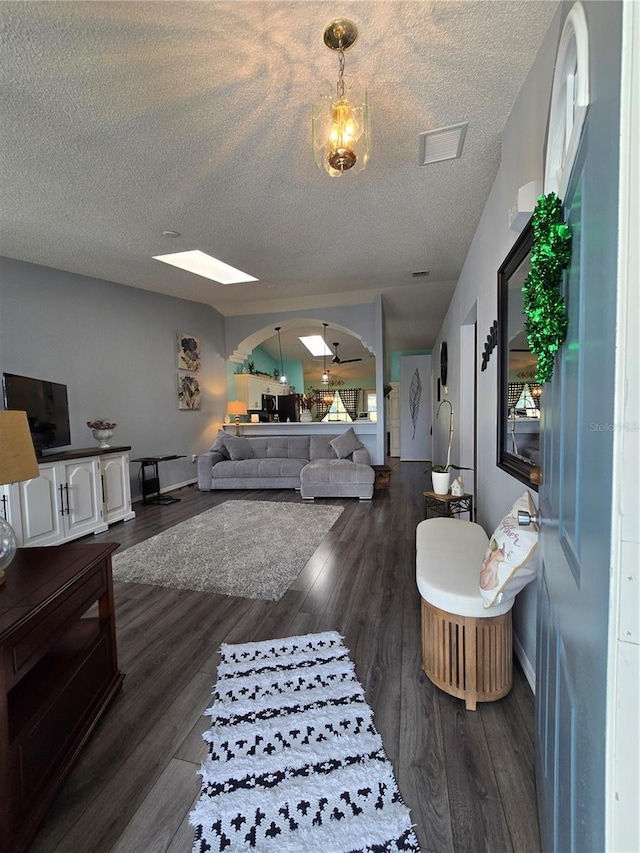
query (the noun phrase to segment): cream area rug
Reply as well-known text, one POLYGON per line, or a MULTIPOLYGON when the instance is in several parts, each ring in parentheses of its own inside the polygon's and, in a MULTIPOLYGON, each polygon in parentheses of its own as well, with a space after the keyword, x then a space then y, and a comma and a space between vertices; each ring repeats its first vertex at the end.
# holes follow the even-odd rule
POLYGON ((373 718, 341 637, 335 631, 264 642, 223 646, 212 704, 206 713, 211 716, 211 728, 203 736, 209 745, 209 756, 201 769, 202 794, 189 819, 195 830, 193 853, 256 851, 263 853, 338 853, 420 851, 408 810, 400 795, 373 718))
POLYGON ((278 600, 287 590, 343 511, 343 506, 315 505, 260 501, 229 500, 218 506, 180 523, 145 541, 113 556, 113 576, 116 581, 133 582, 257 599, 278 600))

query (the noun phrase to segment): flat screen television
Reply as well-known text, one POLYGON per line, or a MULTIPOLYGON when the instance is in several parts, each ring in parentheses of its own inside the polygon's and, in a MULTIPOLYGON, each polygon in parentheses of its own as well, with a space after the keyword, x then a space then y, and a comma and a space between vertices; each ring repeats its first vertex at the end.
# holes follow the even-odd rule
POLYGON ((66 385, 8 373, 3 373, 3 389, 4 405, 6 410, 26 411, 35 451, 40 456, 44 450, 62 447, 70 445, 70 428, 67 389, 66 385))

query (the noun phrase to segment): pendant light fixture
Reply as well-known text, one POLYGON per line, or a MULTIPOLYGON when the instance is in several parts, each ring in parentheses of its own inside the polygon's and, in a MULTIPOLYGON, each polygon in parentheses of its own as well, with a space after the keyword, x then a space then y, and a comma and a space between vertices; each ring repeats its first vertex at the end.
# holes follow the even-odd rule
POLYGON ((279 326, 274 328, 278 335, 279 350, 281 367, 279 382, 283 385, 287 384, 287 379, 284 373, 282 351, 280 333, 281 327, 279 326))
POLYGON ((323 372, 321 382, 324 386, 329 384, 329 374, 327 370, 326 363, 326 332, 328 324, 323 322, 324 330, 323 335, 324 341, 323 364, 323 372))
POLYGON ((338 52, 339 70, 335 93, 329 87, 313 106, 312 127, 315 162, 319 168, 324 168, 331 177, 339 177, 347 172, 354 174, 365 169, 370 155, 370 137, 367 93, 361 91, 354 80, 348 85, 344 81, 345 51, 354 44, 358 36, 357 26, 349 19, 341 18, 329 22, 324 32, 324 43, 330 49, 338 52))

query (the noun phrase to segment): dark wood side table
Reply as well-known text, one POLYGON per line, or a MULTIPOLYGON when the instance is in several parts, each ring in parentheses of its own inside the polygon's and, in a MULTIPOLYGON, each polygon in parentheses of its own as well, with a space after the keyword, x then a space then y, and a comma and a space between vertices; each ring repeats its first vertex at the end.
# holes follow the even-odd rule
POLYGON ((143 503, 170 504, 180 501, 180 498, 168 495, 161 494, 160 490, 158 468, 158 463, 168 461, 185 458, 185 455, 177 455, 156 456, 150 456, 138 458, 131 461, 140 463, 140 468, 139 481, 143 499, 143 503), (148 473, 147 468, 153 469, 150 477, 148 473))
POLYGON ((380 465, 374 465, 370 466, 374 469, 375 474, 374 485, 374 489, 390 489, 391 467, 385 464, 380 465))
POLYGON ((460 496, 455 496, 450 493, 444 495, 438 494, 432 491, 423 491, 425 518, 429 518, 429 510, 436 510, 435 515, 443 515, 449 517, 460 516, 461 512, 469 512, 469 520, 473 522, 473 495, 466 493, 460 496))
POLYGON ((124 676, 118 671, 111 566, 111 556, 118 543, 90 544, 21 548, 6 572, 6 583, 0 587, 0 838, 3 853, 21 853, 28 848, 56 792, 97 723, 121 687, 124 676))

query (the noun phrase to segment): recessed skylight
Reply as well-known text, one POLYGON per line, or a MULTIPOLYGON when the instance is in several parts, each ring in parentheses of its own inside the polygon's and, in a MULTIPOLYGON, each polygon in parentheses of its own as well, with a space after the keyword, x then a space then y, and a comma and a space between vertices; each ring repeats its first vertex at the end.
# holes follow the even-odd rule
POLYGON ((155 256, 152 258, 225 285, 259 280, 199 250, 192 250, 155 256))
POLYGON ((302 336, 298 338, 314 357, 315 356, 332 355, 332 352, 324 341, 322 336, 318 335, 311 336, 302 336))

